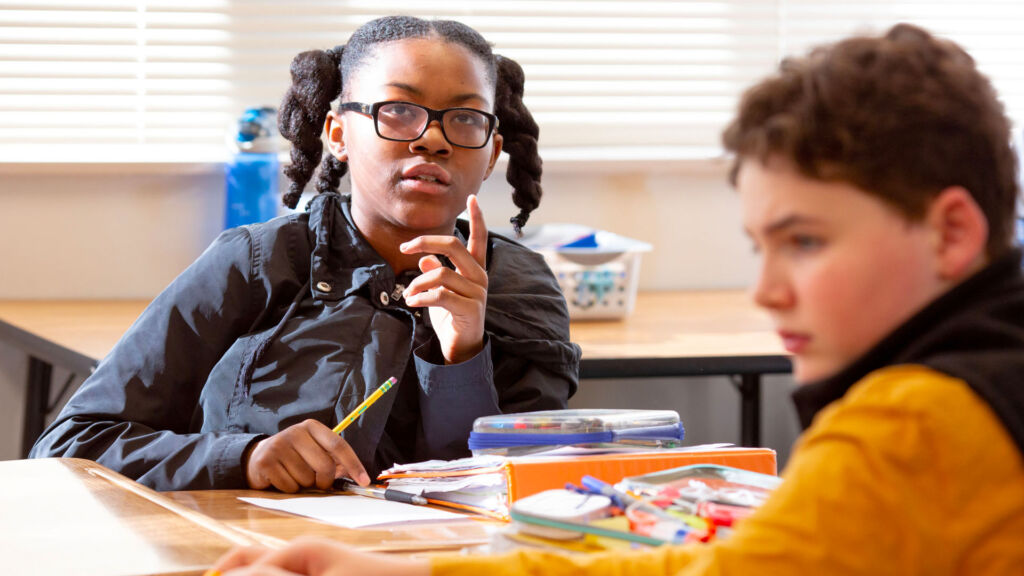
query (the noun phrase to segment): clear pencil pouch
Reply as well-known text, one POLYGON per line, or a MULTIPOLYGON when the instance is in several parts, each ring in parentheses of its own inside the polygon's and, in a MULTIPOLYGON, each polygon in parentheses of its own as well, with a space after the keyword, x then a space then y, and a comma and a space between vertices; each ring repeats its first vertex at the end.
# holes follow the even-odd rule
POLYGON ((474 454, 522 455, 548 450, 554 447, 573 446, 596 448, 622 446, 649 448, 679 446, 684 438, 685 431, 677 412, 669 410, 577 409, 569 409, 488 416, 476 419, 469 440, 469 447, 474 454))

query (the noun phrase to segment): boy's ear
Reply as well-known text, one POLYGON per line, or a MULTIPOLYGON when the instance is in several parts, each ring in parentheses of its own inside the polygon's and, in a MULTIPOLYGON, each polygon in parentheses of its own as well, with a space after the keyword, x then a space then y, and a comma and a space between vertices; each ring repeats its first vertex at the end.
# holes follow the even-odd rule
POLYGON ((962 186, 952 186, 940 192, 931 203, 925 216, 926 222, 934 233, 934 254, 936 258, 937 271, 942 279, 957 282, 981 268, 987 262, 986 249, 989 232, 987 219, 971 194, 962 186))
POLYGON ((332 155, 338 160, 342 162, 347 162, 347 149, 345 145, 344 134, 344 122, 342 116, 333 111, 329 111, 324 122, 324 133, 326 137, 328 149, 332 155))

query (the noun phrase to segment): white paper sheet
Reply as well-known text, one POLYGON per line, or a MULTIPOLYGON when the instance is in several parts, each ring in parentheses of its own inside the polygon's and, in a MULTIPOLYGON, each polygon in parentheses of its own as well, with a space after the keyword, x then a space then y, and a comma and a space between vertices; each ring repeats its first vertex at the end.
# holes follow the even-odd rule
POLYGON ((386 470, 383 474, 394 474, 406 472, 447 472, 463 470, 473 470, 482 468, 501 467, 506 461, 505 456, 484 455, 450 460, 431 460, 422 462, 403 464, 397 464, 386 470))
POLYGON ((296 514, 312 518, 343 527, 356 528, 384 524, 450 520, 466 518, 463 515, 426 506, 401 503, 354 495, 340 495, 319 497, 298 497, 281 499, 251 498, 242 497, 238 499, 260 507, 296 514))

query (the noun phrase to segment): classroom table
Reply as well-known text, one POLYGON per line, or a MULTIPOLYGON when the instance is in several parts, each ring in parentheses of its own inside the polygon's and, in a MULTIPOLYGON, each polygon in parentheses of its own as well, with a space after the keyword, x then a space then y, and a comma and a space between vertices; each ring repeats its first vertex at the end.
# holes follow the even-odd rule
MULTIPOLYGON (((0 462, 0 572, 6 574, 47 574, 103 576, 162 575, 200 575, 223 553, 237 544, 279 547, 298 534, 317 534, 362 550, 409 554, 468 549, 487 544, 502 523, 473 516, 446 521, 349 529, 262 508, 237 500, 241 495, 284 499, 284 494, 244 490, 191 491, 158 493, 90 460, 49 458, 0 462)), ((328 496, 305 492, 304 497, 328 496)))
MULTIPOLYGON (((681 291, 639 293, 634 313, 620 321, 576 321, 571 324, 571 339, 582 347, 581 378, 625 378, 715 376, 729 376, 740 391, 741 446, 760 445, 761 375, 790 372, 790 363, 766 315, 755 309, 743 291, 681 291)), ((61 388, 69 386, 74 378, 87 376, 144 308, 147 301, 0 301, 0 339, 24 350, 29 358, 21 454, 25 455, 43 430, 46 416, 56 407, 51 405, 52 370, 56 365, 72 373, 61 388)))

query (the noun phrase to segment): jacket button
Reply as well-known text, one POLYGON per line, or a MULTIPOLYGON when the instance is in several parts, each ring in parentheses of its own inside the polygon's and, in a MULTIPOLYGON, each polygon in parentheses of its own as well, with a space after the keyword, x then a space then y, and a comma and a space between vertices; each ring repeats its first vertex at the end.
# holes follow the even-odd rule
POLYGON ((323 292, 327 293, 331 292, 332 288, 331 284, 321 281, 316 284, 317 289, 323 292))
POLYGON ((380 301, 383 305, 387 306, 389 304, 390 300, 389 296, 386 291, 382 291, 380 294, 380 301))

